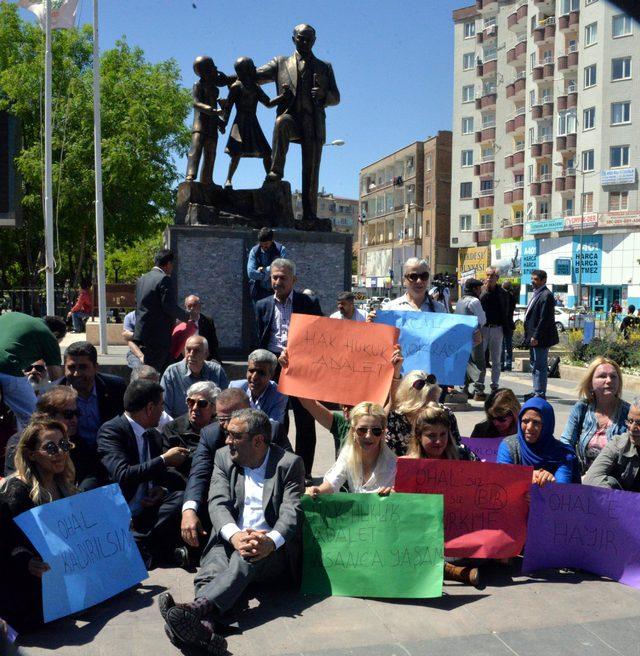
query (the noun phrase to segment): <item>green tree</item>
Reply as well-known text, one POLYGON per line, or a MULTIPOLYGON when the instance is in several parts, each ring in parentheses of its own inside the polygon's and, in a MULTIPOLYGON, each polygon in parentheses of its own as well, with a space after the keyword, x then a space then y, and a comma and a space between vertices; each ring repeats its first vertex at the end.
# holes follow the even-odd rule
MULTIPOLYGON (((174 210, 174 187, 178 177, 173 156, 186 152, 191 137, 185 122, 191 106, 190 92, 181 86, 178 66, 173 60, 152 64, 146 61, 142 50, 121 41, 101 54, 102 136, 104 220, 107 251, 123 249, 160 234, 174 210)), ((79 29, 57 30, 53 33, 53 195, 57 232, 56 259, 60 277, 77 281, 82 272, 90 271, 94 261, 95 241, 92 64, 92 29, 87 26, 79 29)), ((0 109, 7 109, 21 120, 23 149, 15 160, 24 184, 22 228, 0 230, 0 282, 4 285, 31 285, 41 282, 44 263, 43 196, 43 81, 44 35, 38 27, 20 19, 15 4, 0 2, 0 109)))

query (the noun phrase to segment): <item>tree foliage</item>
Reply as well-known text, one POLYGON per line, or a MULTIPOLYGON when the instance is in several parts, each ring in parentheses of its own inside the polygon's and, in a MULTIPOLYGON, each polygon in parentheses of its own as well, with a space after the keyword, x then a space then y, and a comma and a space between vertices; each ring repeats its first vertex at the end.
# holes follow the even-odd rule
MULTIPOLYGON (((190 92, 181 86, 178 65, 172 60, 153 64, 145 60, 142 49, 130 46, 123 38, 114 48, 101 52, 102 137, 104 221, 107 253, 129 247, 160 234, 174 208, 173 188, 178 177, 173 158, 188 148, 191 134, 185 123, 191 104, 190 92)), ((95 251, 93 115, 92 30, 85 28, 53 31, 53 198, 57 229, 56 258, 60 277, 77 279, 81 272, 91 270, 95 251)), ((19 117, 22 128, 22 148, 16 162, 24 187, 22 228, 0 230, 0 282, 3 286, 37 284, 43 279, 38 272, 44 265, 43 195, 44 35, 38 27, 20 19, 15 5, 0 1, 0 109, 5 109, 19 117)))

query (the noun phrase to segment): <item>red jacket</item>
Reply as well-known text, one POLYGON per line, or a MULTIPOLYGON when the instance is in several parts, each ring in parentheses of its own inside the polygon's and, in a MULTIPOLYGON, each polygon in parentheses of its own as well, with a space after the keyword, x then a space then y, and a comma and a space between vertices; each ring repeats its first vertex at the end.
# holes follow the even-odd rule
POLYGON ((76 302, 74 306, 71 308, 71 312, 83 312, 87 314, 91 314, 93 307, 92 301, 92 297, 89 291, 85 289, 82 289, 76 302))

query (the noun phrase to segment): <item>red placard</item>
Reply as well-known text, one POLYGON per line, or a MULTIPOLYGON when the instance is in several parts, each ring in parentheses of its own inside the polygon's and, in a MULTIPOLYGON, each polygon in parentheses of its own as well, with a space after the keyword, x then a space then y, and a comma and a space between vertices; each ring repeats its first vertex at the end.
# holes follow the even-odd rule
POLYGON ((394 489, 398 492, 440 494, 444 496, 445 555, 452 557, 487 558, 509 558, 521 553, 525 540, 529 502, 528 498, 533 472, 533 467, 476 462, 445 460, 399 458, 394 489))

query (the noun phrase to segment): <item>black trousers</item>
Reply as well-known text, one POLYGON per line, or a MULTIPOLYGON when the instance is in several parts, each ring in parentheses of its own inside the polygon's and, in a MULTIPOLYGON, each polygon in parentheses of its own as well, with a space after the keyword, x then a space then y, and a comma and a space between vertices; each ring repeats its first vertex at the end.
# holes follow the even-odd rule
POLYGON ((152 569, 160 563, 169 562, 172 558, 173 551, 178 544, 180 536, 181 513, 184 491, 175 491, 167 494, 158 506, 144 508, 142 512, 133 518, 133 535, 147 569, 152 569))
POLYGON ((171 362, 170 350, 170 346, 145 346, 140 346, 144 356, 144 364, 153 367, 159 372, 160 376, 171 362))
MULTIPOLYGON (((293 410, 295 424, 296 428, 295 453, 301 457, 304 463, 306 476, 311 477, 315 453, 316 443, 316 430, 315 421, 312 415, 305 409, 297 398, 289 396, 289 408, 293 410)), ((288 435, 289 429, 289 415, 286 411, 283 423, 285 434, 288 435)), ((280 364, 278 363, 273 379, 277 384, 281 370, 280 364)), ((277 358, 279 354, 274 354, 277 358)))

